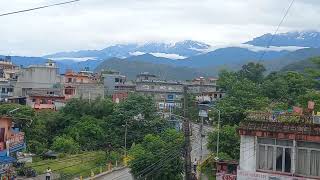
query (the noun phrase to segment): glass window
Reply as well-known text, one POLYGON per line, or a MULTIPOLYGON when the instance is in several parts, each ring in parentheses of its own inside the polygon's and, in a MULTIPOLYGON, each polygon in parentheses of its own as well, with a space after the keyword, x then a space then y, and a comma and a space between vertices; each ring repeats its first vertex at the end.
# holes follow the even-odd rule
POLYGON ((311 162, 310 166, 311 176, 320 176, 320 151, 313 151, 315 150, 311 151, 311 159, 310 157, 311 162))
POLYGON ((306 149, 298 149, 297 160, 297 173, 307 175, 309 174, 308 163, 307 164, 308 158, 308 153, 306 149))
POLYGON ((278 145, 285 146, 293 146, 293 141, 289 140, 276 140, 276 144, 278 145))
POLYGON ((265 138, 259 138, 258 141, 259 144, 269 144, 274 145, 275 143, 275 139, 265 138))
POLYGON ((298 142, 297 145, 299 147, 310 148, 319 149, 320 151, 320 143, 308 142, 298 142))

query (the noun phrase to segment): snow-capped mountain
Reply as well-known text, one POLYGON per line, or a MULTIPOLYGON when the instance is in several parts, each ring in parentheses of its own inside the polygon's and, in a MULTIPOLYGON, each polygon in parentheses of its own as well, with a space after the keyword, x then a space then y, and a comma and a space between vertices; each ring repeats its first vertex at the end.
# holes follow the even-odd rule
MULTIPOLYGON (((280 33, 275 35, 271 43, 270 42, 270 46, 290 46, 309 47, 316 48, 320 47, 320 32, 316 31, 303 31, 299 32, 297 31, 293 31, 295 32, 280 33)), ((263 46, 263 47, 267 46, 269 42, 272 37, 272 34, 268 33, 263 35, 259 37, 257 37, 252 40, 245 43, 246 44, 248 44, 256 46, 263 46)))
POLYGON ((126 58, 133 55, 137 54, 141 55, 146 53, 155 55, 156 56, 158 55, 162 57, 166 57, 166 53, 170 57, 177 57, 177 59, 181 59, 200 54, 207 51, 210 47, 210 45, 201 42, 189 40, 178 42, 170 44, 166 43, 157 43, 135 44, 121 44, 110 46, 101 50, 85 50, 73 52, 61 52, 45 56, 43 58, 49 58, 58 60, 65 59, 79 59, 79 58, 83 59, 87 58, 93 60, 91 59, 102 60, 107 59, 112 57, 121 58, 126 58))

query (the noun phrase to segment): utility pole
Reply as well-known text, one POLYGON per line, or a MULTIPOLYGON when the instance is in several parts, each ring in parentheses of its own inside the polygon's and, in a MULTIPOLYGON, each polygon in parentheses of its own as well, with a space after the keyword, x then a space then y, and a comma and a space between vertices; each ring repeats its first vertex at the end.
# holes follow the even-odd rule
POLYGON ((184 85, 184 111, 183 109, 184 117, 183 126, 185 145, 184 143, 184 148, 185 170, 185 180, 192 180, 191 161, 191 151, 190 134, 191 136, 190 128, 190 124, 189 120, 186 116, 187 106, 187 85, 184 85))
POLYGON ((127 129, 128 123, 127 125, 127 121, 126 119, 125 130, 125 135, 124 139, 125 143, 124 141, 125 153, 125 157, 127 157, 127 129))

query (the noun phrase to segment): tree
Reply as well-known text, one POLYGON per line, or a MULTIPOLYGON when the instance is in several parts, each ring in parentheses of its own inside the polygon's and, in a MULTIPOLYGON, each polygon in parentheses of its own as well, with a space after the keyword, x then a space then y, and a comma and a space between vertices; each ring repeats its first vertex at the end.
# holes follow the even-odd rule
POLYGON ((183 166, 183 162, 181 156, 181 148, 183 144, 183 134, 174 130, 170 129, 165 131, 159 135, 151 135, 153 134, 146 135, 144 139, 141 144, 138 144, 132 147, 129 152, 129 156, 131 159, 129 162, 129 166, 131 169, 131 171, 136 178, 140 177, 141 178, 159 180, 164 179, 168 179, 177 180, 182 178, 183 166))
POLYGON ((13 121, 15 122, 17 126, 23 130, 28 128, 29 124, 30 125, 35 114, 34 110, 31 107, 18 104, 3 104, 1 105, 0 106, 0 114, 5 115, 9 115, 13 117, 13 121), (16 108, 16 111, 9 113, 10 111, 15 110, 16 108))
POLYGON ((95 118, 91 116, 84 116, 80 118, 79 122, 72 127, 70 127, 69 135, 81 145, 82 150, 95 150, 101 148, 103 143, 105 140, 105 134, 103 129, 100 125, 99 122, 100 121, 95 118))
MULTIPOLYGON (((220 130, 219 152, 224 152, 223 157, 225 157, 228 159, 232 158, 233 159, 239 159, 240 153, 240 138, 237 132, 237 130, 238 126, 234 125, 235 126, 228 125, 224 125, 220 130)), ((208 149, 213 152, 216 152, 218 132, 214 131, 209 134, 208 141, 208 149)))
POLYGON ((266 70, 264 66, 262 64, 258 63, 251 62, 247 64, 242 66, 242 68, 239 72, 239 76, 243 78, 246 78, 254 82, 259 83, 263 81, 264 77, 264 73, 266 70))
POLYGON ((224 124, 237 124, 245 118, 245 112, 249 110, 260 110, 264 109, 268 106, 269 102, 268 98, 263 95, 261 87, 257 84, 247 79, 239 79, 233 83, 232 87, 226 92, 228 94, 224 98, 218 101, 216 106, 221 112, 221 119, 224 124))
POLYGON ((66 136, 57 136, 56 138, 55 136, 53 143, 51 147, 53 151, 54 150, 58 152, 60 152, 72 154, 79 152, 80 147, 78 143, 75 142, 73 138, 66 136))
POLYGON ((313 90, 309 90, 308 92, 304 94, 299 96, 296 101, 296 105, 300 105, 305 108, 309 107, 308 106, 308 101, 312 101, 315 102, 315 107, 314 111, 317 112, 319 112, 320 110, 320 92, 313 90))

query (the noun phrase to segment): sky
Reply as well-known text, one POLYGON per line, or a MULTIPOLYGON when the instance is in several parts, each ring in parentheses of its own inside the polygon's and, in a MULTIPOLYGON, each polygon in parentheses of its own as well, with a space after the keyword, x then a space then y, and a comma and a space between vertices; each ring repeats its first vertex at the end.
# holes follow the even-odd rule
MULTIPOLYGON (((40 56, 57 52, 90 49, 102 49, 108 46, 120 43, 170 42, 175 42, 183 40, 195 40, 214 45, 239 44, 266 33, 273 33, 292 0, 82 0, 76 3, 7 16, 0 17, 0 54, 9 55, 40 56)), ((291 9, 279 32, 310 30, 320 30, 320 25, 318 21, 320 6, 320 0, 296 0, 291 9)), ((26 9, 66 1, 64 0, 0 0, 0 14, 13 11, 26 9)))

